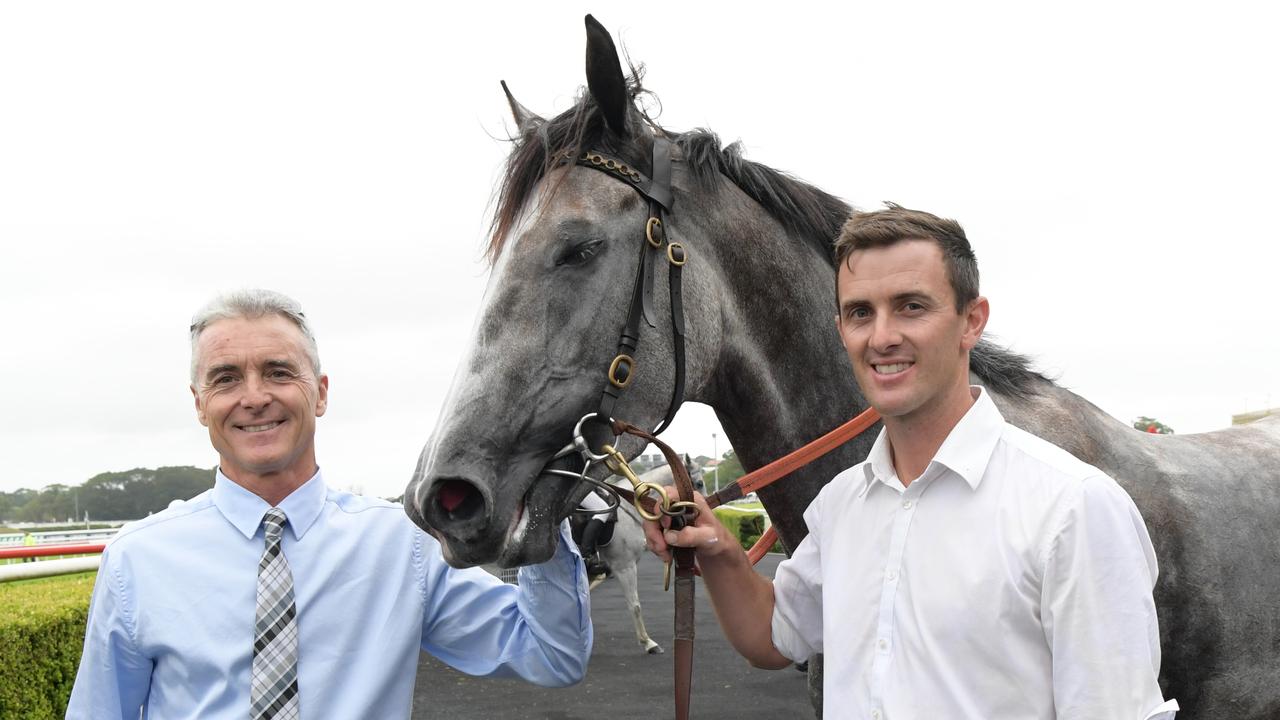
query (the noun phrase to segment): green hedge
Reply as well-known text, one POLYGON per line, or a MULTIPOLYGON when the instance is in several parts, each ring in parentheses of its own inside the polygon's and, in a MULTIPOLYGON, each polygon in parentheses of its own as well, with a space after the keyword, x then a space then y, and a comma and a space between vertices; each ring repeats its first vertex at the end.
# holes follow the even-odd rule
POLYGON ((64 717, 82 650, 90 597, 96 573, 90 572, 75 575, 4 583, 0 583, 0 720, 34 720, 64 717))
MULTIPOLYGON (((750 549, 764 532, 764 516, 758 513, 738 511, 732 507, 723 506, 713 509, 716 516, 726 528, 738 538, 744 549, 750 549)), ((783 549, 780 542, 776 542, 770 552, 782 553, 783 549)))

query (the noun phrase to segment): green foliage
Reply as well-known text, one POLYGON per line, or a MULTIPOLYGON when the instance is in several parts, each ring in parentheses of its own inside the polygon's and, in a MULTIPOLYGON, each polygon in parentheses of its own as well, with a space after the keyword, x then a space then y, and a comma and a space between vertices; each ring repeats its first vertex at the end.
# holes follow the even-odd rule
POLYGON ((86 511, 93 520, 127 520, 138 519, 163 509, 174 499, 188 499, 213 486, 213 470, 184 466, 153 469, 140 468, 124 472, 103 473, 91 478, 78 487, 55 484, 38 491, 24 489, 11 493, 0 493, 0 520, 20 522, 53 522, 82 519, 86 511))
POLYGON ((1141 431, 1156 434, 1174 434, 1174 430, 1155 419, 1145 416, 1141 416, 1133 421, 1133 427, 1141 431))
POLYGON ((0 720, 63 718, 82 651, 88 608, 95 572, 75 575, 16 582, 0 583, 0 720))
MULTIPOLYGON (((751 512, 744 512, 731 506, 721 506, 713 510, 718 520, 733 534, 737 537, 744 550, 750 549, 764 532, 764 516, 760 514, 751 512)), ((780 543, 775 543, 770 552, 784 552, 780 543)))

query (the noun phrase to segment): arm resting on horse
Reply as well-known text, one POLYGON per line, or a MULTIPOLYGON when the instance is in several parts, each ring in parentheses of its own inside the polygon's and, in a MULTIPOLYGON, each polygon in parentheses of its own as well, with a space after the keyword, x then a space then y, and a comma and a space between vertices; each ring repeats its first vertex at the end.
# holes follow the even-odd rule
POLYGON ((433 566, 427 572, 427 616, 423 623, 422 648, 457 669, 475 676, 518 677, 541 686, 558 687, 575 684, 584 677, 592 643, 592 630, 587 582, 581 561, 568 532, 567 523, 561 523, 557 548, 551 560, 521 568, 517 585, 507 585, 480 568, 454 569, 446 565, 438 552, 426 554, 433 566))

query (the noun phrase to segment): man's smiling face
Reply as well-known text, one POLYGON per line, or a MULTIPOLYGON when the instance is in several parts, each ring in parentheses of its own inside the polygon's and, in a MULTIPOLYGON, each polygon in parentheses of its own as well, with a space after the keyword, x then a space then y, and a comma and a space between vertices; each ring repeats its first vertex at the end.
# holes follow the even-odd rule
POLYGON ((930 240, 905 240, 892 245, 854 251, 838 269, 839 330, 864 397, 886 418, 907 419, 951 416, 957 407, 965 406, 968 393, 968 350, 976 343, 985 320, 985 305, 980 323, 971 312, 958 313, 940 247, 930 240))
POLYGON ((211 442, 219 454, 222 472, 238 482, 301 484, 316 472, 314 441, 316 418, 324 413, 327 402, 328 376, 317 377, 305 350, 305 340, 300 330, 289 320, 276 314, 257 318, 233 318, 216 321, 201 333, 197 346, 197 371, 192 389, 199 421, 209 429, 211 442))

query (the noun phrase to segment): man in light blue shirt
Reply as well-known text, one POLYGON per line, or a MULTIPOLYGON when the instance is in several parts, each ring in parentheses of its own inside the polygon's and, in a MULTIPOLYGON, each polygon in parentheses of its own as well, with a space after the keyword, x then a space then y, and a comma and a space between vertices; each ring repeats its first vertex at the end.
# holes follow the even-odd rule
POLYGON ((321 373, 314 339, 297 302, 270 291, 247 291, 218 298, 197 315, 192 326, 192 390, 198 415, 221 459, 213 488, 190 501, 125 527, 107 547, 94 591, 82 660, 68 710, 68 718, 157 718, 408 718, 420 647, 461 671, 480 676, 516 676, 540 685, 565 686, 582 680, 591 647, 592 633, 584 568, 565 527, 555 555, 545 563, 520 569, 519 586, 505 585, 481 569, 456 570, 444 563, 437 542, 413 525, 398 505, 328 489, 314 457, 315 419, 326 411, 328 378, 321 373), (273 508, 286 519, 275 548, 287 564, 286 612, 272 617, 282 631, 264 633, 262 567, 273 552, 264 517, 273 508), (263 647, 288 638, 288 672, 271 668, 280 700, 257 708, 263 647))

